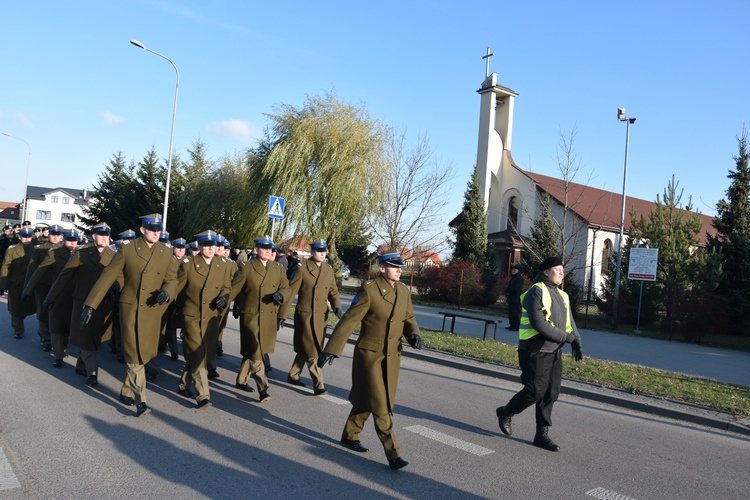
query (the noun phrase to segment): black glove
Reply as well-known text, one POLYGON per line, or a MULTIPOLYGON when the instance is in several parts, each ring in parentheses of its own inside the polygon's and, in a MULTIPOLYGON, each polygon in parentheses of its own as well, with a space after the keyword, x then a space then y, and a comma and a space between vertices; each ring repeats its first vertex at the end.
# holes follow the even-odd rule
POLYGON ((155 299, 158 304, 161 305, 167 301, 168 301, 169 297, 168 293, 164 290, 159 290, 156 294, 155 299))
POLYGON ((238 319, 240 316, 240 310, 238 306, 236 305, 233 307, 232 314, 235 319, 238 319))
POLYGON ((327 363, 330 365, 333 361, 335 357, 334 355, 326 353, 322 353, 319 357, 317 363, 317 367, 321 368, 327 363))
POLYGON ((576 340, 576 336, 572 334, 566 334, 565 344, 566 343, 572 343, 576 340))
POLYGON ((215 305, 218 311, 221 312, 227 305, 227 297, 225 296, 220 296, 215 299, 215 305))
POLYGON ((46 312, 52 309, 54 302, 48 299, 45 299, 42 304, 41 309, 42 307, 42 312, 46 312))
POLYGON ((284 319, 279 317, 277 327, 277 333, 280 330, 283 325, 284 321, 284 319))
POLYGON ((111 286, 106 293, 106 296, 110 298, 114 297, 119 291, 120 287, 119 283, 118 282, 114 282, 111 286))
POLYGON ((5 289, 0 289, 0 296, 4 295, 6 291, 5 289))
POLYGON ((275 292, 272 296, 272 300, 277 304, 282 304, 284 299, 283 295, 279 292, 275 292))
POLYGON ((572 352, 573 358, 576 362, 578 362, 582 361, 583 357, 583 353, 582 348, 574 348, 572 352))
POLYGON ((422 349, 423 345, 422 339, 421 339, 420 335, 416 334, 412 334, 410 338, 407 339, 412 348, 419 350, 422 349))
POLYGON ((343 312, 341 308, 337 307, 332 309, 334 310, 333 311, 336 316, 340 319, 343 315, 343 312))
POLYGON ((86 324, 88 324, 94 312, 93 308, 89 306, 84 306, 81 315, 79 319, 79 325, 82 330, 86 324))

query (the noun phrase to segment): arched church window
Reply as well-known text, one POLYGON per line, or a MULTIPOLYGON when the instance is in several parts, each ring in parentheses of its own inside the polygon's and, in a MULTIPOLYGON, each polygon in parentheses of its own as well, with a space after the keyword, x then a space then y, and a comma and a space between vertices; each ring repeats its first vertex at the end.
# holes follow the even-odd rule
POLYGON ((518 230, 518 219, 519 205, 517 197, 514 196, 509 199, 507 209, 507 230, 518 230))
POLYGON ((601 264, 600 275, 608 275, 609 269, 609 263, 612 256, 612 243, 609 239, 605 239, 603 244, 601 264))

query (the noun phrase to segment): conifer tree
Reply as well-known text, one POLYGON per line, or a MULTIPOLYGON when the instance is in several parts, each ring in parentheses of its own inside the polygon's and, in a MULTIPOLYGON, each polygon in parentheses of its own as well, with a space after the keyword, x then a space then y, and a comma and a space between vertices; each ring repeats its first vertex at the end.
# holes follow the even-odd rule
POLYGON ((452 228, 455 237, 453 259, 459 261, 468 261, 480 266, 485 263, 485 252, 487 243, 486 218, 482 197, 480 192, 477 167, 475 165, 471 180, 470 180, 465 191, 463 208, 452 228))

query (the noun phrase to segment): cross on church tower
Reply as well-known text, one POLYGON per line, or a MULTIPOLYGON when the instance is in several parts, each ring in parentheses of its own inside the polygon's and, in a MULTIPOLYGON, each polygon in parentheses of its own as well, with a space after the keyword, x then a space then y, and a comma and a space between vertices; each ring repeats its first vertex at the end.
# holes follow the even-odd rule
POLYGON ((481 58, 486 60, 486 78, 489 77, 490 71, 489 73, 490 62, 490 58, 495 55, 491 51, 489 47, 487 49, 486 55, 482 56, 483 57, 481 58))

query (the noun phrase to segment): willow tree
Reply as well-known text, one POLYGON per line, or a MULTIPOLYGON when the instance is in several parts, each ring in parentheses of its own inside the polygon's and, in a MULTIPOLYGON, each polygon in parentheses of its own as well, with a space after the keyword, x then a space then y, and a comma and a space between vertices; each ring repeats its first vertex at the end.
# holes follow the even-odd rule
POLYGON ((383 179, 389 175, 384 155, 387 133, 386 128, 371 117, 365 108, 342 101, 335 92, 331 91, 322 96, 307 96, 302 106, 283 104, 274 108, 275 112, 267 115, 270 121, 263 140, 256 150, 262 159, 258 184, 271 187, 272 194, 285 198, 285 225, 314 239, 324 239, 328 242, 330 258, 338 272, 340 264, 336 251, 336 243, 349 227, 359 227, 381 197, 383 179))

